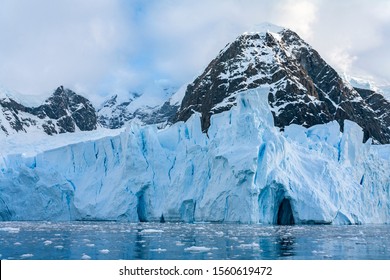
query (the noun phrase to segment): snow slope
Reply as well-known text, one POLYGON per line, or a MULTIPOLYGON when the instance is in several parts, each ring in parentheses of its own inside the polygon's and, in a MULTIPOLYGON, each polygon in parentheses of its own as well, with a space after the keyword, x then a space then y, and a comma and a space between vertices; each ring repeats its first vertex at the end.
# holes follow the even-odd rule
POLYGON ((385 84, 379 85, 377 84, 369 78, 365 78, 357 77, 350 76, 344 73, 341 75, 343 79, 349 83, 354 87, 369 90, 371 90, 378 93, 382 95, 389 101, 390 101, 390 86, 389 84, 385 84))
POLYGON ((176 94, 177 88, 169 84, 169 81, 163 81, 157 81, 141 93, 131 93, 126 96, 121 96, 115 95, 104 102, 99 110, 97 111, 99 122, 103 127, 114 129, 123 127, 127 125, 131 122, 137 122, 141 124, 163 124, 167 123, 170 117, 175 114, 180 104, 176 104, 182 100, 176 100, 181 97, 176 94), (175 95, 174 100, 170 99, 175 95))
MULTIPOLYGON (((295 223, 328 223, 337 224, 360 223, 390 223, 390 145, 373 146, 369 142, 362 144, 363 130, 353 122, 345 121, 344 133, 340 133, 339 125, 336 121, 306 129, 297 125, 286 126, 284 133, 274 127, 272 114, 267 99, 269 87, 261 87, 236 94, 237 105, 226 111, 212 116, 208 134, 202 133, 199 114, 194 114, 185 122, 180 122, 159 131, 155 125, 143 126, 132 124, 125 130, 119 130, 107 136, 81 142, 68 144, 53 149, 24 154, 21 148, 16 155, 9 150, 2 149, 0 161, 0 219, 7 220, 120 220, 133 222, 159 220, 163 214, 165 221, 204 222, 231 222, 272 224, 281 223, 292 216, 295 223)), ((27 145, 25 152, 31 151, 27 145)))
POLYGON ((10 98, 23 105, 27 107, 37 107, 43 103, 49 96, 41 95, 27 95, 19 93, 15 91, 12 91, 8 89, 1 85, 0 86, 0 99, 10 99, 10 98))

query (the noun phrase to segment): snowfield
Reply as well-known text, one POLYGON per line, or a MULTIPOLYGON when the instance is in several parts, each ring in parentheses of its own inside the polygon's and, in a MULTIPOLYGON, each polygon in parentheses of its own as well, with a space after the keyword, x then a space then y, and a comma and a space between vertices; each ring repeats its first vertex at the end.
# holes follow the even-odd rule
POLYGON ((363 134, 361 127, 347 120, 342 134, 337 122, 305 128, 297 125, 291 125, 282 132, 273 124, 273 119, 267 99, 269 87, 262 87, 237 94, 237 105, 222 113, 213 115, 208 133, 202 133, 199 115, 195 114, 186 122, 180 122, 159 131, 155 125, 143 126, 132 124, 124 130, 101 130, 51 137, 22 139, 10 138, 2 139, 0 163, 0 220, 111 220, 137 222, 142 221, 159 221, 163 215, 164 221, 257 223, 268 224, 335 224, 390 223, 390 145, 371 145, 370 140, 362 144, 363 134))

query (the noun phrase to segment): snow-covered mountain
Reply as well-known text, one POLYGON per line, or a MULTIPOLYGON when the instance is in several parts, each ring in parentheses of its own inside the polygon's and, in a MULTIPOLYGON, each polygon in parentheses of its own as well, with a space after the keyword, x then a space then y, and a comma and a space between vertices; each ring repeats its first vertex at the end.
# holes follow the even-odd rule
POLYGON ((269 103, 274 117, 275 125, 283 129, 286 125, 297 124, 307 127, 330 122, 334 120, 338 121, 342 130, 344 119, 352 120, 361 126, 364 131, 364 141, 371 137, 377 143, 390 143, 390 123, 388 118, 382 118, 382 111, 390 111, 389 102, 384 102, 372 104, 367 98, 367 93, 363 97, 349 84, 344 82, 337 72, 324 61, 316 51, 291 30, 271 25, 264 25, 263 29, 267 32, 252 32, 241 35, 234 41, 226 46, 195 81, 189 85, 181 107, 177 116, 177 120, 185 121, 196 111, 201 113, 203 131, 207 131, 210 124, 210 115, 228 110, 237 103, 235 97, 236 93, 264 85, 270 85, 269 103), (379 105, 382 110, 376 110, 379 105))
POLYGON ((171 101, 171 97, 177 92, 177 88, 170 86, 160 86, 158 89, 151 94, 146 93, 142 94, 136 93, 131 93, 127 98, 120 100, 117 94, 106 100, 98 111, 97 111, 99 123, 104 127, 114 129, 123 127, 133 121, 135 121, 141 124, 159 124, 164 126, 172 121, 179 107, 179 104, 171 101))
POLYGON ((0 135, 10 136, 8 135, 30 133, 48 135, 79 131, 90 131, 102 127, 110 129, 115 129, 123 127, 134 121, 142 125, 153 124, 159 124, 161 128, 171 123, 180 105, 180 101, 176 97, 177 87, 165 86, 159 89, 158 93, 154 92, 144 94, 132 93, 127 96, 119 98, 118 95, 114 95, 104 102, 97 111, 88 99, 62 86, 57 88, 51 96, 41 103, 28 100, 26 96, 10 92, 0 88, 0 135))
MULTIPOLYGON (((268 25, 258 32, 244 34, 225 47, 196 80, 169 98, 169 106, 181 104, 172 124, 161 129, 156 125, 145 125, 141 122, 124 120, 125 128, 114 130, 99 130, 34 139, 26 146, 20 145, 14 150, 15 143, 5 139, 0 156, 0 220, 87 220, 158 221, 162 215, 166 221, 201 222, 228 222, 278 224, 335 224, 390 223, 390 145, 372 145, 370 136, 378 143, 388 143, 387 104, 374 93, 355 89, 347 83, 309 46, 290 30, 268 25), (56 139, 63 139, 59 146, 56 139)), ((107 120, 123 113, 118 107, 123 101, 113 98, 99 114, 108 116, 107 120)), ((134 96, 132 101, 122 106, 125 113, 134 113, 131 108, 139 98, 134 96)))
POLYGON ((7 136, 18 133, 32 133, 41 132, 50 135, 67 132, 84 131, 89 131, 97 128, 97 118, 95 110, 90 101, 83 97, 68 89, 65 89, 61 86, 56 89, 54 93, 39 106, 33 106, 24 104, 15 97, 11 94, 3 93, 0 96, 0 133, 7 136))

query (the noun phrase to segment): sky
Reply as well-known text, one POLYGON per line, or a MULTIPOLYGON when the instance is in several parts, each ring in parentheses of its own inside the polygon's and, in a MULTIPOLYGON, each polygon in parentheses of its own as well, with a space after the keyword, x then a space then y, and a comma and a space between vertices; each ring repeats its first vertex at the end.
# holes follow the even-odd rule
POLYGON ((252 30, 254 25, 264 22, 268 22, 292 29, 316 49, 325 60, 339 72, 361 77, 366 77, 380 84, 390 83, 390 0, 195 0, 33 0, 0 0, 0 84, 5 88, 29 95, 48 95, 61 84, 90 98, 96 104, 115 93, 124 94, 128 92, 152 90, 156 84, 180 86, 191 81, 198 75, 226 44, 247 30, 252 30))

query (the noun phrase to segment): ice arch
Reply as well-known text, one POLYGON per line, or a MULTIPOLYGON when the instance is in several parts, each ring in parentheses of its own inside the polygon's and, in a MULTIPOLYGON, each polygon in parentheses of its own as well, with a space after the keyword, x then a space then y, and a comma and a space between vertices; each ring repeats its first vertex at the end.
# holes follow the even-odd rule
POLYGON ((292 201, 294 202, 290 197, 283 184, 276 183, 272 183, 261 190, 258 198, 259 216, 259 222, 263 224, 288 225, 293 225, 300 222, 294 214, 292 201))

